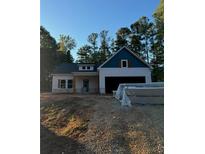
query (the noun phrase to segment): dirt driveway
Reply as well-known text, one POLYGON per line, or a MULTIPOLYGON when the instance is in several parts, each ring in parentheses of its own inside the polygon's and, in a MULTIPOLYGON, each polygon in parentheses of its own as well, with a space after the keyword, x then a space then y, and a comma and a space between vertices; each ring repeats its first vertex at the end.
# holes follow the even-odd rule
POLYGON ((164 111, 164 105, 155 105, 133 106, 131 108, 121 107, 118 101, 111 96, 87 95, 79 95, 57 94, 43 93, 45 94, 41 94, 41 154, 57 154, 80 153, 106 153, 127 154, 131 153, 136 154, 148 154, 163 153, 164 136, 163 133, 164 117, 163 119, 164 111))

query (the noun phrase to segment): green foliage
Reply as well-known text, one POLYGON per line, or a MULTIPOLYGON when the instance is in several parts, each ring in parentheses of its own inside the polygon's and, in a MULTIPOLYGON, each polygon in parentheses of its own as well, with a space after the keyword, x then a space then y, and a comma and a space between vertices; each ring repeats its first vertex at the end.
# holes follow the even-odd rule
POLYGON ((117 50, 116 49, 115 40, 113 38, 111 39, 110 48, 111 54, 115 53, 117 50))
POLYGON ((155 22, 155 26, 154 24, 155 30, 154 40, 152 45, 153 55, 152 63, 153 69, 152 75, 153 81, 164 81, 164 2, 165 1, 161 0, 159 5, 158 7, 153 15, 155 22))
MULTIPOLYGON (((140 41, 140 46, 142 47, 138 48, 142 51, 140 51, 140 55, 143 57, 146 57, 146 61, 149 63, 150 62, 150 58, 151 46, 153 34, 154 33, 153 28, 153 23, 149 21, 150 20, 146 17, 144 16, 142 17, 137 21, 130 26, 132 31, 133 35, 136 35, 140 41)), ((139 42, 135 42, 138 44, 139 46, 139 42)))
POLYGON ((99 52, 98 54, 99 48, 97 42, 99 41, 97 40, 99 36, 98 33, 91 33, 88 37, 88 41, 90 44, 91 50, 92 51, 88 52, 89 56, 89 61, 88 59, 89 63, 98 63, 99 59, 98 61, 99 56, 99 52))
POLYGON ((151 66, 153 67, 152 74, 152 81, 155 82, 164 81, 164 67, 160 67, 156 65, 151 66))
POLYGON ((82 46, 81 48, 79 48, 77 53, 78 57, 78 63, 92 63, 92 47, 88 45, 86 45, 82 46))
POLYGON ((150 22, 148 18, 143 16, 138 20, 132 24, 131 23, 130 28, 126 27, 123 27, 118 30, 116 34, 116 39, 114 44, 115 50, 118 50, 124 46, 126 46, 129 48, 139 56, 143 59, 147 59, 146 60, 149 64, 151 57, 150 53, 152 52, 151 47, 151 46, 153 39, 154 28, 153 25, 155 25, 151 22, 150 22))
POLYGON ((40 64, 41 62, 40 69, 40 85, 41 91, 50 91, 51 89, 51 77, 50 75, 56 63, 56 51, 57 45, 55 40, 46 29, 42 26, 40 26, 40 64))
POLYGON ((71 54, 71 50, 76 47, 76 42, 73 38, 68 35, 66 36, 67 35, 63 35, 61 34, 60 36, 58 48, 58 51, 63 53, 64 55, 65 56, 61 55, 61 57, 65 57, 61 59, 63 59, 61 62, 73 63, 74 60, 71 54))
POLYGON ((143 58, 142 45, 141 41, 140 40, 139 36, 135 35, 131 35, 130 38, 130 42, 128 47, 131 49, 129 50, 131 50, 135 53, 140 57, 143 58))
POLYGON ((70 52, 76 45, 75 40, 73 39, 69 36, 61 35, 60 40, 60 41, 57 45, 55 40, 46 29, 42 26, 40 26, 40 64, 41 62, 40 69, 40 80, 41 84, 40 85, 41 91, 50 91, 51 89, 51 74, 55 66, 60 63, 65 62, 71 63, 73 62, 73 58, 70 52), (57 49, 58 47, 58 51, 57 49))
POLYGON ((78 57, 78 58, 77 62, 80 63, 98 63, 99 59, 98 60, 99 54, 99 48, 97 44, 98 40, 97 40, 99 35, 97 34, 99 33, 92 33, 88 36, 87 40, 89 44, 87 44, 79 48, 77 53, 78 57))
POLYGON ((116 34, 116 41, 115 39, 116 50, 118 50, 124 46, 128 46, 129 42, 129 37, 131 33, 130 29, 126 27, 123 27, 119 29, 116 34))
POLYGON ((78 57, 78 58, 77 62, 82 63, 94 63, 96 64, 104 62, 111 54, 110 44, 110 40, 111 40, 109 36, 108 35, 108 31, 104 30, 99 33, 101 34, 96 33, 92 33, 89 35, 87 40, 89 44, 87 44, 79 48, 77 53, 78 57), (98 41, 100 42, 99 46, 97 45, 98 41))
POLYGON ((73 56, 72 56, 70 51, 68 50, 66 54, 66 62, 69 63, 73 63, 74 61, 74 60, 73 56))
POLYGON ((98 33, 91 33, 88 37, 88 41, 91 45, 92 51, 94 53, 96 53, 98 49, 97 42, 98 37, 98 33))
POLYGON ((52 48, 41 48, 40 51, 40 85, 41 91, 50 91, 51 89, 51 77, 50 73, 51 74, 54 67, 56 63, 56 50, 52 48))
POLYGON ((110 37, 108 37, 108 31, 104 30, 100 32, 100 40, 101 44, 99 48, 99 63, 103 63, 111 54, 110 49, 109 51, 109 47, 110 37))
POLYGON ((164 0, 160 0, 160 3, 158 7, 155 11, 153 15, 155 19, 162 21, 164 21, 164 0))
POLYGON ((40 48, 47 48, 52 49, 50 48, 55 49, 57 47, 55 39, 51 36, 49 32, 42 26, 40 26, 40 48))
POLYGON ((74 48, 76 47, 76 41, 68 35, 67 36, 62 34, 60 35, 59 44, 59 49, 57 50, 64 52, 65 54, 69 51, 70 51, 74 48))

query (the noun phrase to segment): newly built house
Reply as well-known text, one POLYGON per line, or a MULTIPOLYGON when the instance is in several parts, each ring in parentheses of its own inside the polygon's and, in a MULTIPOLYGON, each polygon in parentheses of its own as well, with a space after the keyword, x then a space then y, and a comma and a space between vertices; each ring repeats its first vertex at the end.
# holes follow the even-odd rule
POLYGON ((54 70, 52 74, 52 92, 56 92, 79 93, 98 93, 103 94, 108 93, 112 93, 112 91, 117 89, 118 85, 121 83, 151 83, 151 66, 146 63, 145 61, 140 58, 134 53, 127 48, 123 47, 114 54, 102 64, 98 65, 94 64, 64 63, 57 66, 54 70))

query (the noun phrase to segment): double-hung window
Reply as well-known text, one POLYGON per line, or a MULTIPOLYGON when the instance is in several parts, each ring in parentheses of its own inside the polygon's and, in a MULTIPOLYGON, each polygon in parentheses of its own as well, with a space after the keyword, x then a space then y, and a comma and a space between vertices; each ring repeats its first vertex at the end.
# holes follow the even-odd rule
POLYGON ((58 88, 65 88, 66 86, 66 80, 58 80, 58 88))
POLYGON ((67 80, 67 88, 72 88, 72 80, 67 80))

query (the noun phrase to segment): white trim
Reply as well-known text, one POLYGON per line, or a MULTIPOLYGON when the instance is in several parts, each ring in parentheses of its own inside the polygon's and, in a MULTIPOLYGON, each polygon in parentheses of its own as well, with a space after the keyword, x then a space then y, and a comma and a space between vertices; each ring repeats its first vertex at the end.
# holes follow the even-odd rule
POLYGON ((69 76, 67 75, 72 76, 72 73, 68 73, 70 74, 66 73, 65 74, 63 73, 58 73, 60 74, 56 73, 52 73, 51 75, 56 76, 56 75, 61 76, 69 76))
POLYGON ((128 60, 126 59, 121 59, 121 68, 128 68, 128 60), (123 61, 127 62, 126 63, 126 67, 123 67, 123 61))
POLYGON ((56 74, 52 76, 52 92, 73 92, 73 88, 67 88, 67 80, 73 80, 73 75, 72 74, 68 75, 69 74, 66 75, 62 74, 58 75, 56 74), (65 80, 66 82, 65 88, 58 88, 58 80, 65 80))
POLYGON ((94 66, 88 65, 82 65, 84 66, 79 66, 79 71, 90 71, 94 70, 94 66), (82 68, 85 67, 85 69, 82 68), (90 67, 89 69, 87 68, 90 67))
POLYGON ((127 47, 123 47, 125 48, 132 54, 137 58, 151 69, 152 69, 152 66, 150 65, 145 61, 138 56, 128 48, 127 47))
POLYGON ((73 75, 76 76, 74 75, 85 76, 98 76, 98 72, 72 72, 73 75))
POLYGON ((125 48, 126 49, 133 55, 142 62, 146 65, 151 69, 153 68, 149 65, 149 64, 139 57, 129 49, 125 46, 124 46, 121 48, 115 53, 110 57, 102 64, 98 67, 98 69, 102 68, 103 65, 109 61, 118 53, 123 49, 125 48))
POLYGON ((100 93, 105 93, 105 77, 133 77, 144 76, 145 78, 145 83, 151 83, 151 72, 150 68, 146 67, 137 67, 133 68, 133 67, 126 68, 122 68, 118 67, 120 68, 103 68, 99 69, 99 81, 100 93))
POLYGON ((66 79, 58 79, 58 89, 66 89, 67 83, 66 79), (65 81, 65 87, 64 88, 63 87, 61 87, 62 86, 62 81, 65 81), (60 81, 60 83, 59 82, 60 81), (60 86, 60 87, 59 87, 60 86))
POLYGON ((73 81, 74 83, 73 79, 67 79, 66 82, 66 89, 72 89, 73 88, 73 81), (71 86, 72 88, 68 88, 68 80, 71 81, 71 86))
POLYGON ((124 48, 119 49, 117 52, 116 52, 110 57, 102 64, 97 68, 99 69, 100 68, 111 59, 119 52, 124 48))

